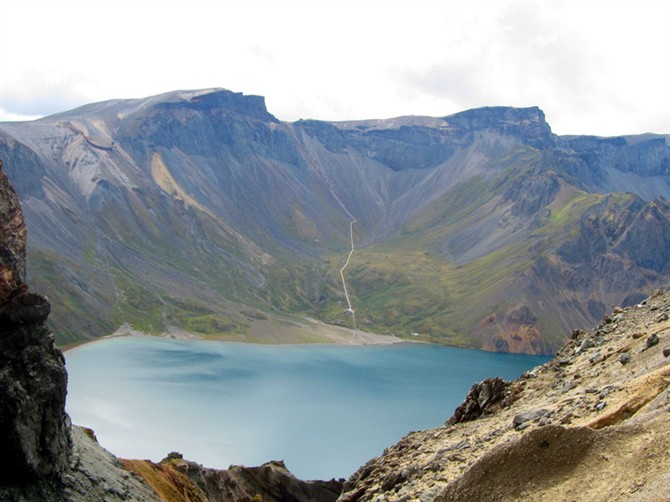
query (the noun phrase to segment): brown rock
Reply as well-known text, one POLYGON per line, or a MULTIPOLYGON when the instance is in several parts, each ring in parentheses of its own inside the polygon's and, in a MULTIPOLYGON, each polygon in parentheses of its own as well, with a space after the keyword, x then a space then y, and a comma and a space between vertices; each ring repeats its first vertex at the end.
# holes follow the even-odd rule
POLYGON ((25 258, 26 260, 25 247, 27 233, 18 198, 2 169, 2 163, 0 159, 0 316, 6 307, 7 302, 11 300, 12 293, 21 287, 24 281, 26 267, 25 258))

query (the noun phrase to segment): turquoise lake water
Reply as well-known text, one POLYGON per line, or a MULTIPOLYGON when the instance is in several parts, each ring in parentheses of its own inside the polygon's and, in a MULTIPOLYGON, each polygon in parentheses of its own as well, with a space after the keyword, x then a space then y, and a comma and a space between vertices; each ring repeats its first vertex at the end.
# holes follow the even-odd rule
POLYGON ((209 467, 226 468, 231 464, 253 466, 281 458, 296 476, 303 479, 325 479, 346 477, 411 431, 440 426, 450 417, 474 383, 496 375, 510 380, 548 359, 543 357, 500 354, 422 344, 401 344, 386 346, 269 346, 197 341, 170 340, 147 337, 121 337, 88 344, 66 353, 69 380, 67 409, 74 423, 93 428, 101 444, 120 457, 159 460, 171 451, 179 451, 187 458, 209 467))

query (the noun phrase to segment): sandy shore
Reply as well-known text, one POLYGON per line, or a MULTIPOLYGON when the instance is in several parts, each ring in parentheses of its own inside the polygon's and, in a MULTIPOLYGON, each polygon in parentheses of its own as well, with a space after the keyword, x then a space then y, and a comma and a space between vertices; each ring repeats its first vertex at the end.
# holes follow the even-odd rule
MULTIPOLYGON (((387 345, 397 343, 405 343, 409 341, 390 335, 383 335, 337 326, 329 325, 314 319, 306 318, 297 320, 270 321, 264 322, 260 321, 252 322, 248 333, 242 334, 232 334, 225 337, 204 337, 171 325, 157 337, 181 340, 200 340, 285 345, 308 344, 361 345, 387 345)), ((138 336, 151 336, 124 323, 114 333, 102 337, 70 344, 60 348, 65 352, 71 352, 85 345, 117 337, 138 336)))

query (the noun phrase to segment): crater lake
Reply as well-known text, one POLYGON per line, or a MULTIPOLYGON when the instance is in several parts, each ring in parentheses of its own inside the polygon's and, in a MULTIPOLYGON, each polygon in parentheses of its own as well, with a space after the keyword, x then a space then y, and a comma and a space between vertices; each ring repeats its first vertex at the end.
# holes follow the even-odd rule
POLYGON ((369 459, 381 453, 411 431, 441 426, 453 413, 474 383, 495 375, 509 380, 546 361, 547 357, 494 353, 434 345, 406 343, 381 346, 299 345, 273 346, 132 336, 105 339, 65 352, 69 381, 67 410, 75 424, 93 428, 101 445, 119 457, 160 460, 173 450, 209 468, 227 468, 231 465, 255 466, 271 460, 284 460, 289 470, 302 480, 348 477, 369 459))

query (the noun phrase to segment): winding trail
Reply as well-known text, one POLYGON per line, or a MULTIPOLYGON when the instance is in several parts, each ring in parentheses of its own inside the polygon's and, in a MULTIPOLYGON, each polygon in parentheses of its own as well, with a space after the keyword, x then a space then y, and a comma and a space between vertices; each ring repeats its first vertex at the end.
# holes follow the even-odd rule
POLYGON ((352 256, 355 250, 354 235, 354 225, 357 221, 336 193, 334 184, 330 179, 314 154, 307 149, 305 145, 297 136, 292 126, 287 124, 290 135, 294 138, 296 145, 311 169, 319 175, 328 187, 332 196, 341 208, 347 215, 350 219, 349 224, 350 243, 351 247, 346 260, 340 271, 342 286, 348 307, 345 312, 352 317, 352 325, 355 335, 357 330, 356 325, 355 314, 348 291, 344 273, 350 262, 352 256))
POLYGON ((348 307, 347 313, 351 315, 352 321, 353 329, 356 330, 355 316, 355 312, 352 306, 348 292, 344 275, 345 270, 349 264, 352 256, 355 250, 353 234, 353 225, 356 223, 357 219, 352 219, 349 224, 350 232, 350 236, 351 248, 348 255, 347 259, 340 271, 341 280, 348 307))

